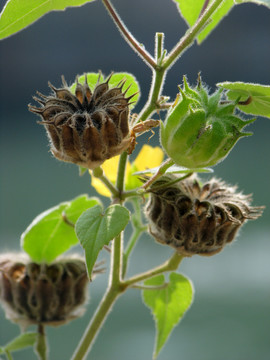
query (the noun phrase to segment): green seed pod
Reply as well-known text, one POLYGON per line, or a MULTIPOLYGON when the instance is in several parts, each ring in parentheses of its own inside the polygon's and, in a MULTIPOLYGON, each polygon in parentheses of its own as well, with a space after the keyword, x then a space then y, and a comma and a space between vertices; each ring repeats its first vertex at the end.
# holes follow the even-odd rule
POLYGON ((241 137, 252 135, 252 133, 240 132, 245 126, 253 122, 255 119, 244 121, 240 116, 235 114, 237 103, 227 103, 222 100, 223 92, 219 90, 210 96, 205 87, 203 87, 199 77, 198 86, 192 90, 189 86, 184 76, 184 87, 180 91, 175 102, 169 111, 164 124, 161 123, 161 143, 168 156, 178 165, 193 169, 212 166, 223 160, 228 154, 235 144, 241 137))
POLYGON ((241 226, 249 219, 256 219, 261 215, 263 207, 254 207, 250 206, 251 196, 244 195, 236 191, 236 187, 230 187, 223 182, 214 178, 204 184, 200 185, 200 183, 196 177, 189 178, 178 183, 171 183, 178 178, 172 175, 166 175, 154 182, 151 186, 149 199, 145 207, 145 214, 149 223, 149 232, 159 243, 173 247, 178 253, 185 256, 200 255, 211 256, 221 251, 227 244, 232 242, 241 226))

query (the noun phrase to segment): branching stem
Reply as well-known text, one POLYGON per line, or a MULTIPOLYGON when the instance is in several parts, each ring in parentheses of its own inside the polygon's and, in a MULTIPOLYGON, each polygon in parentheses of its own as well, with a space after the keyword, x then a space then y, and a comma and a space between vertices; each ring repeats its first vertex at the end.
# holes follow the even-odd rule
POLYGON ((203 29, 209 20, 212 15, 221 4, 225 0, 214 0, 208 8, 203 11, 196 22, 186 33, 179 41, 169 54, 168 54, 164 60, 163 65, 164 68, 168 69, 183 53, 185 51, 190 47, 195 40, 197 36, 203 29))
MULTIPOLYGON (((211 4, 200 16, 196 22, 179 41, 172 51, 165 58, 165 53, 163 49, 163 35, 158 33, 156 36, 156 60, 151 56, 130 33, 111 4, 109 0, 102 0, 106 8, 113 19, 119 30, 127 42, 143 59, 152 70, 153 74, 153 79, 147 103, 146 104, 137 118, 141 121, 145 120, 154 112, 160 108, 160 98, 166 75, 169 68, 194 41, 197 36, 207 23, 211 16, 217 8, 224 0, 214 0, 211 4)), ((122 281, 123 267, 123 244, 122 233, 114 239, 112 246, 111 263, 111 271, 107 290, 102 300, 86 330, 79 345, 74 354, 72 360, 80 360, 85 359, 101 327, 114 303, 120 294, 130 287, 139 286, 138 283, 159 274, 169 271, 175 271, 184 257, 175 252, 171 258, 160 266, 143 273, 134 276, 126 280, 122 281)), ((128 195, 124 191, 124 186, 125 170, 128 156, 125 151, 120 157, 117 176, 116 187, 110 185, 107 181, 105 177, 100 177, 103 182, 112 192, 115 201, 122 203, 128 195)), ((144 185, 144 190, 148 187, 174 163, 169 159, 162 165, 157 173, 144 185)), ((129 256, 140 233, 139 230, 134 233, 134 237, 126 250, 127 257, 129 256)), ((135 192, 129 195, 139 195, 135 192)))
POLYGON ((102 0, 104 5, 112 18, 114 21, 120 32, 129 45, 130 45, 137 54, 142 57, 142 58, 146 63, 146 64, 152 68, 155 68, 156 66, 155 60, 153 58, 144 48, 133 36, 129 31, 112 5, 109 0, 102 0))

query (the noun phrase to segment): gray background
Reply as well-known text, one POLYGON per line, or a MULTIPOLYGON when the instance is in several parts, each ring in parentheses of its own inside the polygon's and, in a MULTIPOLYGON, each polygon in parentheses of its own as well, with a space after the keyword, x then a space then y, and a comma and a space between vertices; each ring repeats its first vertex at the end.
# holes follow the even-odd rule
MULTIPOLYGON (((89 176, 79 177, 76 166, 59 162, 50 156, 44 129, 34 122, 38 119, 26 109, 36 90, 48 94, 47 80, 60 87, 60 76, 64 74, 68 82, 72 83, 76 74, 100 69, 107 75, 111 70, 132 72, 137 78, 141 87, 141 99, 135 111, 139 111, 146 99, 152 74, 147 66, 137 57, 119 34, 99 0, 82 7, 49 14, 27 29, 0 42, 0 64, 1 138, 0 145, 1 187, 0 246, 1 252, 20 249, 20 235, 36 215, 48 208, 83 193, 96 194, 91 188, 89 176)), ((173 333, 160 356, 159 360, 265 360, 270 358, 270 272, 269 257, 270 251, 269 234, 270 196, 269 187, 270 119, 259 119, 247 129, 255 134, 251 137, 240 140, 227 159, 215 167, 215 176, 221 177, 229 183, 236 184, 246 193, 254 193, 254 204, 267 206, 263 217, 246 225, 235 243, 220 254, 210 258, 195 257, 184 260, 180 270, 193 280, 196 291, 193 306, 173 333)), ((170 71, 164 90, 164 94, 174 97, 183 74, 187 74, 191 83, 195 82, 198 71, 202 71, 203 79, 214 89, 215 83, 227 80, 270 84, 270 49, 269 45, 270 27, 270 12, 265 7, 245 4, 235 8, 201 46, 196 45, 186 52, 170 71)), ((154 326, 149 310, 141 303, 139 290, 131 290, 119 300, 96 341, 91 359, 100 360, 150 360, 154 341, 154 326)), ((129 28, 137 38, 153 54, 155 31, 165 32, 165 46, 169 51, 185 31, 186 25, 177 12, 174 2, 167 0, 140 0, 134 1, 114 0, 114 4, 129 28)), ((52 360, 64 360, 69 359, 88 321, 104 291, 106 283, 106 274, 96 279, 91 285, 91 301, 85 317, 61 328, 48 328, 52 360)), ((132 258, 129 274, 144 270, 165 260, 171 253, 170 249, 156 244, 147 236, 140 241, 132 258)), ((4 344, 19 333, 18 327, 5 320, 3 312, 0 308, 0 345, 4 344)), ((15 355, 14 359, 29 360, 36 359, 30 350, 15 355)), ((155 146, 158 140, 157 135, 150 143, 155 146)), ((101 258, 109 260, 107 254, 102 254, 101 258)))

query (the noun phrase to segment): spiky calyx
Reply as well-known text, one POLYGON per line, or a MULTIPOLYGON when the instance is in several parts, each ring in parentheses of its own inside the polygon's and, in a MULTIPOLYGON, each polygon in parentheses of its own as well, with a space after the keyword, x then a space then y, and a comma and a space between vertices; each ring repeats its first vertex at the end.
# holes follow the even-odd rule
POLYGON ((237 192, 235 187, 227 186, 224 182, 214 178, 205 184, 201 185, 196 177, 187 179, 175 184, 169 185, 172 181, 176 180, 176 176, 172 176, 166 175, 155 182, 151 187, 150 197, 145 209, 145 213, 149 223, 149 231, 158 242, 172 246, 176 251, 185 256, 191 256, 195 254, 211 256, 221 251, 225 245, 232 242, 235 237, 237 232, 246 220, 251 219, 256 219, 261 215, 263 207, 254 207, 250 206, 251 196, 247 196, 237 192))
POLYGON ((63 257, 49 265, 33 263, 25 254, 14 254, 8 253, 0 256, 0 300, 6 312, 6 317, 12 321, 24 326, 41 323, 47 325, 59 326, 63 324, 83 315, 88 297, 87 290, 89 281, 84 261, 83 259, 77 256, 69 257, 63 257))
POLYGON ((190 88, 185 77, 183 89, 179 88, 180 92, 174 104, 169 111, 164 124, 161 124, 161 144, 168 155, 178 165, 193 169, 212 166, 223 160, 228 154, 235 144, 241 137, 252 135, 252 133, 240 132, 245 126, 253 122, 255 119, 244 121, 240 116, 235 114, 237 103, 227 103, 223 101, 223 96, 222 89, 217 91, 213 94, 209 95, 207 89, 202 85, 200 77, 196 88, 190 88))
POLYGON ((130 146, 129 125, 129 102, 133 95, 126 98, 125 95, 127 90, 123 92, 124 80, 119 83, 117 87, 109 89, 109 83, 111 76, 103 83, 98 82, 92 94, 88 84, 86 75, 85 82, 82 86, 77 80, 75 95, 71 93, 64 78, 62 78, 63 82, 63 87, 58 89, 48 83, 53 92, 52 96, 45 96, 39 93, 39 98, 35 97, 33 98, 40 103, 42 107, 29 106, 29 110, 40 115, 43 120, 39 123, 45 126, 50 142, 52 154, 60 160, 77 164, 86 168, 93 169, 101 165, 104 161, 125 151, 130 146))

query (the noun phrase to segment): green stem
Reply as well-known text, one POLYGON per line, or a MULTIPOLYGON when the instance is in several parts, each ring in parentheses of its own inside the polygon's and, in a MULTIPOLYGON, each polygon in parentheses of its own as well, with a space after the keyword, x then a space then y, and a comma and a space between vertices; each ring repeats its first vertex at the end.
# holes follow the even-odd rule
POLYGON ((146 63, 149 67, 153 68, 157 67, 155 61, 152 57, 144 48, 132 35, 123 22, 112 5, 109 0, 102 0, 105 7, 111 16, 116 25, 123 36, 124 38, 131 47, 146 63))
POLYGON ((153 78, 148 100, 148 101, 137 117, 138 121, 144 121, 151 116, 151 114, 159 108, 158 100, 159 100, 164 83, 166 76, 167 73, 164 67, 159 67, 155 69, 153 69, 153 78))
POLYGON ((44 325, 40 324, 38 326, 38 332, 37 341, 35 347, 35 351, 38 356, 38 359, 41 360, 47 360, 48 358, 48 348, 46 336, 45 332, 44 325))
POLYGON ((177 270, 178 267, 180 263, 183 258, 184 257, 176 252, 172 255, 172 257, 171 258, 161 265, 155 268, 148 271, 135 276, 125 281, 124 280, 123 286, 128 287, 129 287, 139 282, 160 274, 167 271, 172 271, 177 270))
POLYGON ((181 54, 190 47, 195 40, 197 36, 203 29, 212 15, 224 0, 214 0, 211 4, 201 15, 196 22, 186 33, 179 41, 176 45, 171 51, 165 58, 163 64, 163 68, 168 69, 178 59, 181 54))
POLYGON ((114 239, 112 247, 111 262, 111 269, 108 287, 107 291, 104 296, 96 311, 83 336, 71 360, 81 360, 85 359, 91 348, 93 344, 95 339, 99 332, 113 305, 118 297, 125 289, 122 285, 121 280, 122 237, 121 234, 114 239))
POLYGON ((8 360, 13 360, 13 358, 10 352, 9 351, 5 351, 5 355, 8 360))
POLYGON ((123 257, 123 267, 122 274, 124 278, 127 269, 127 265, 129 257, 133 250, 139 238, 143 232, 147 230, 147 226, 144 225, 142 221, 141 212, 140 200, 137 198, 135 198, 131 201, 132 203, 135 211, 132 217, 133 232, 129 241, 126 247, 123 257))
POLYGON ((116 188, 104 174, 103 170, 100 166, 92 171, 92 176, 96 177, 96 178, 100 179, 100 180, 109 190, 113 196, 114 197, 118 197, 119 194, 117 189, 116 188))
POLYGON ((99 306, 83 336, 72 358, 72 360, 81 360, 85 358, 90 350, 99 331, 109 312, 119 293, 117 290, 111 287, 105 294, 99 306))
POLYGON ((112 286, 116 286, 116 287, 121 283, 122 273, 122 266, 123 260, 122 262, 123 246, 123 240, 122 233, 120 233, 114 240, 112 250, 113 263, 112 270, 112 279, 111 277, 112 286))
POLYGON ((155 40, 155 59, 158 66, 160 66, 161 65, 164 53, 164 50, 163 46, 164 42, 164 34, 162 33, 156 33, 155 40))
POLYGON ((174 163, 174 161, 169 158, 161 164, 158 170, 142 187, 143 189, 147 189, 152 183, 165 173, 167 169, 171 167, 174 163))
POLYGON ((120 157, 118 167, 117 179, 116 184, 117 189, 120 194, 120 200, 124 189, 125 172, 127 160, 128 155, 127 152, 123 152, 120 157))
POLYGON ((149 189, 145 192, 151 192, 153 190, 160 190, 166 188, 175 184, 184 180, 189 177, 194 173, 192 171, 190 172, 185 175, 181 177, 177 177, 175 180, 168 182, 167 182, 164 184, 159 186, 155 186, 153 189, 149 189))

